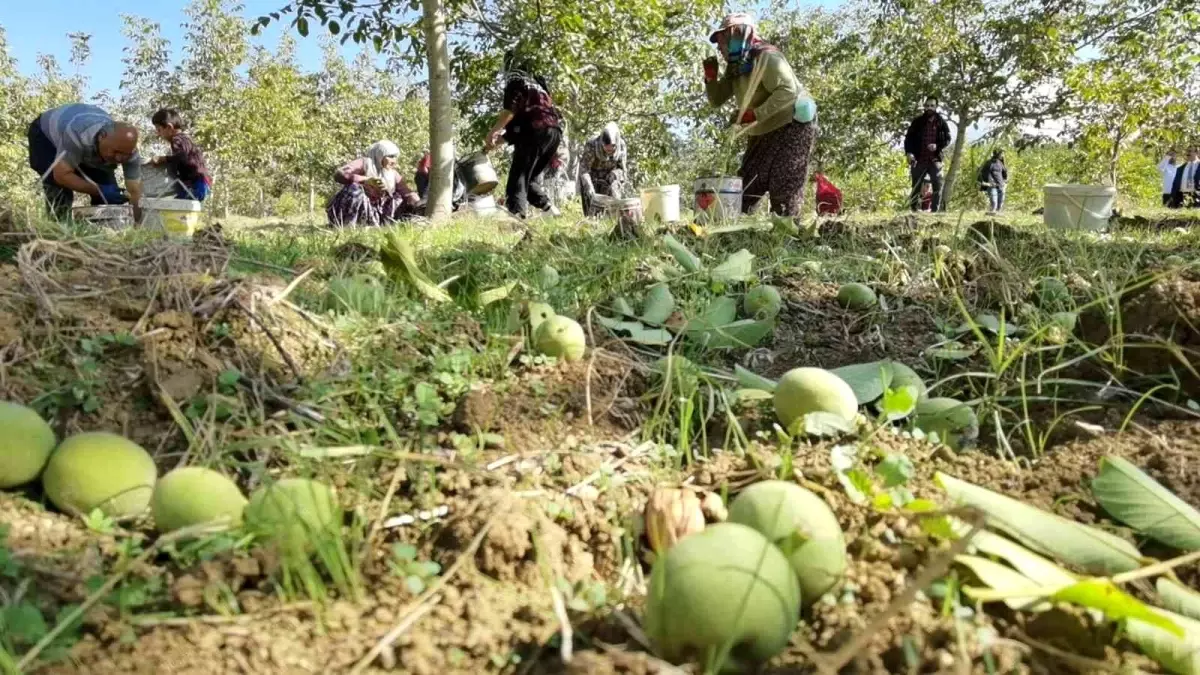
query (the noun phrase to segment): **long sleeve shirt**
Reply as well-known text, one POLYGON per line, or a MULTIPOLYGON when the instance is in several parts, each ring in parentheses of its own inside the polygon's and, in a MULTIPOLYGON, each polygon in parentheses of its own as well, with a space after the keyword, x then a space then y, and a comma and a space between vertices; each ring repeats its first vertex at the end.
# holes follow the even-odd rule
POLYGON ((1176 166, 1171 158, 1164 158, 1157 168, 1162 176, 1162 194, 1169 194, 1173 192, 1176 174, 1180 167, 1176 166))
MULTIPOLYGON (((337 169, 334 175, 334 180, 338 183, 343 185, 364 183, 368 180, 366 164, 370 160, 364 157, 360 157, 337 169)), ((397 172, 395 186, 395 191, 402 197, 407 197, 412 191, 403 178, 397 172)))
MULTIPOLYGON (((756 123, 747 133, 751 135, 763 135, 779 129, 791 122, 794 118, 796 101, 801 96, 807 96, 807 92, 799 82, 783 54, 777 51, 762 51, 756 58, 760 61, 755 67, 762 69, 761 80, 751 96, 748 108, 754 111, 756 123)), ((740 108, 750 87, 753 74, 732 73, 728 71, 721 78, 706 82, 706 93, 711 106, 720 106, 732 98, 740 108)))

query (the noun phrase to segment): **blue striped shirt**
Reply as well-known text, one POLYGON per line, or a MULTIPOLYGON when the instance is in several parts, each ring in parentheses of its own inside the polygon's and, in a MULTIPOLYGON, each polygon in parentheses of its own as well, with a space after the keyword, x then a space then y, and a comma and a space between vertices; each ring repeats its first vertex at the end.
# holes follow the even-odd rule
MULTIPOLYGON (((99 107, 75 102, 48 111, 41 116, 41 129, 62 156, 62 160, 73 168, 84 166, 106 168, 112 166, 99 155, 98 141, 101 134, 111 132, 116 124, 111 116, 99 107)), ((140 156, 136 153, 122 165, 126 180, 140 180, 141 162, 140 156)))

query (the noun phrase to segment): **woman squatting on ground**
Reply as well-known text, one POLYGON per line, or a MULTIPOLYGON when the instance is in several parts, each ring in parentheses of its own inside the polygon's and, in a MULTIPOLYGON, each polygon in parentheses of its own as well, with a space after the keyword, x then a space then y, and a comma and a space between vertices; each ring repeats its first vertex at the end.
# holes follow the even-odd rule
POLYGON ((331 200, 327 208, 327 216, 330 224, 336 227, 377 226, 390 223, 416 214, 419 196, 407 186, 397 169, 399 149, 394 142, 382 140, 368 147, 365 155, 338 169, 335 173, 335 181, 344 186, 331 200))

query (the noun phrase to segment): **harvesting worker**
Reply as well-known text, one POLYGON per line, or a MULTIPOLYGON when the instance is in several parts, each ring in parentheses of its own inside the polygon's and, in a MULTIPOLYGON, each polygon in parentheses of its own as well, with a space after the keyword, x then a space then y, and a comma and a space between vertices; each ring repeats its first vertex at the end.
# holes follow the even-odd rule
POLYGON ((334 180, 343 186, 330 201, 326 210, 329 223, 335 227, 376 226, 416 214, 419 196, 408 187, 397 169, 399 149, 392 141, 382 140, 368 147, 365 155, 341 167, 335 172, 334 180))
POLYGON ((623 195, 628 172, 627 149, 618 126, 614 123, 608 123, 599 135, 586 143, 582 157, 579 162, 577 183, 585 217, 600 215, 602 210, 595 203, 595 196, 600 195, 618 198, 623 195))
POLYGON ((49 211, 58 219, 69 218, 75 192, 88 195, 93 206, 132 203, 135 221, 141 222, 140 200, 142 196, 141 161, 137 151, 139 136, 137 128, 127 123, 117 122, 100 107, 74 102, 45 112, 30 124, 28 131, 29 165, 40 176, 49 211), (122 167, 127 194, 118 186, 115 172, 118 165, 122 167))
POLYGON ((505 205, 511 213, 522 219, 527 216, 527 205, 531 205, 549 215, 557 216, 561 213, 553 204, 537 179, 545 172, 555 157, 562 138, 562 117, 555 106, 544 78, 534 74, 532 65, 527 62, 518 62, 511 52, 505 56, 505 85, 502 108, 493 127, 487 137, 485 147, 490 150, 496 147, 502 139, 514 148, 506 188, 505 205))
POLYGON ((150 163, 155 166, 165 166, 174 182, 176 198, 203 201, 208 197, 212 182, 202 152, 185 131, 183 118, 176 109, 165 108, 156 112, 151 119, 157 135, 169 144, 171 154, 154 158, 150 163))
POLYGON ((924 178, 929 177, 932 188, 931 212, 943 211, 945 207, 942 198, 943 179, 942 174, 945 148, 951 143, 952 137, 948 124, 937 111, 938 101, 937 96, 929 96, 925 99, 923 112, 912 121, 906 134, 904 145, 911 177, 911 191, 909 199, 910 208, 915 213, 918 208, 918 200, 924 178))
POLYGON ((703 62, 706 93, 711 106, 718 107, 732 99, 739 108, 731 122, 749 137, 739 172, 743 184, 742 211, 748 214, 767 193, 770 197, 770 208, 773 214, 796 217, 800 215, 817 128, 815 105, 780 51, 760 38, 751 16, 743 13, 729 14, 710 36, 725 63, 724 74, 720 73, 718 58, 710 57, 703 62))

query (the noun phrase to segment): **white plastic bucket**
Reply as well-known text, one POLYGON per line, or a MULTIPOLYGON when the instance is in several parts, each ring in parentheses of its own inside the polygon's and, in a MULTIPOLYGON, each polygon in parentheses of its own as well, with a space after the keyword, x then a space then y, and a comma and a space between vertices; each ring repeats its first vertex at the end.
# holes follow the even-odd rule
POLYGON ((648 222, 656 221, 667 223, 679 222, 680 218, 680 185, 668 185, 642 189, 641 194, 641 202, 644 219, 648 222))
POLYGON ((482 217, 488 217, 498 214, 498 209, 494 197, 490 196, 470 197, 467 203, 467 210, 477 216, 482 217))
POLYGON ((176 180, 171 177, 166 167, 151 165, 148 160, 141 166, 141 176, 144 198, 172 198, 176 194, 175 189, 176 180))
POLYGON ((1112 214, 1117 192, 1115 187, 1107 186, 1069 185, 1052 184, 1044 186, 1044 222, 1047 226, 1061 228, 1076 228, 1092 230, 1098 230, 1106 227, 1112 214))
POLYGON ((741 214, 742 200, 742 179, 738 177, 711 177, 698 179, 694 184, 694 205, 697 222, 716 222, 735 219, 741 214))
POLYGON ((198 227, 202 206, 200 202, 192 200, 160 198, 162 199, 144 198, 140 201, 144 212, 144 225, 148 227, 159 227, 168 234, 177 236, 190 237, 198 227))

